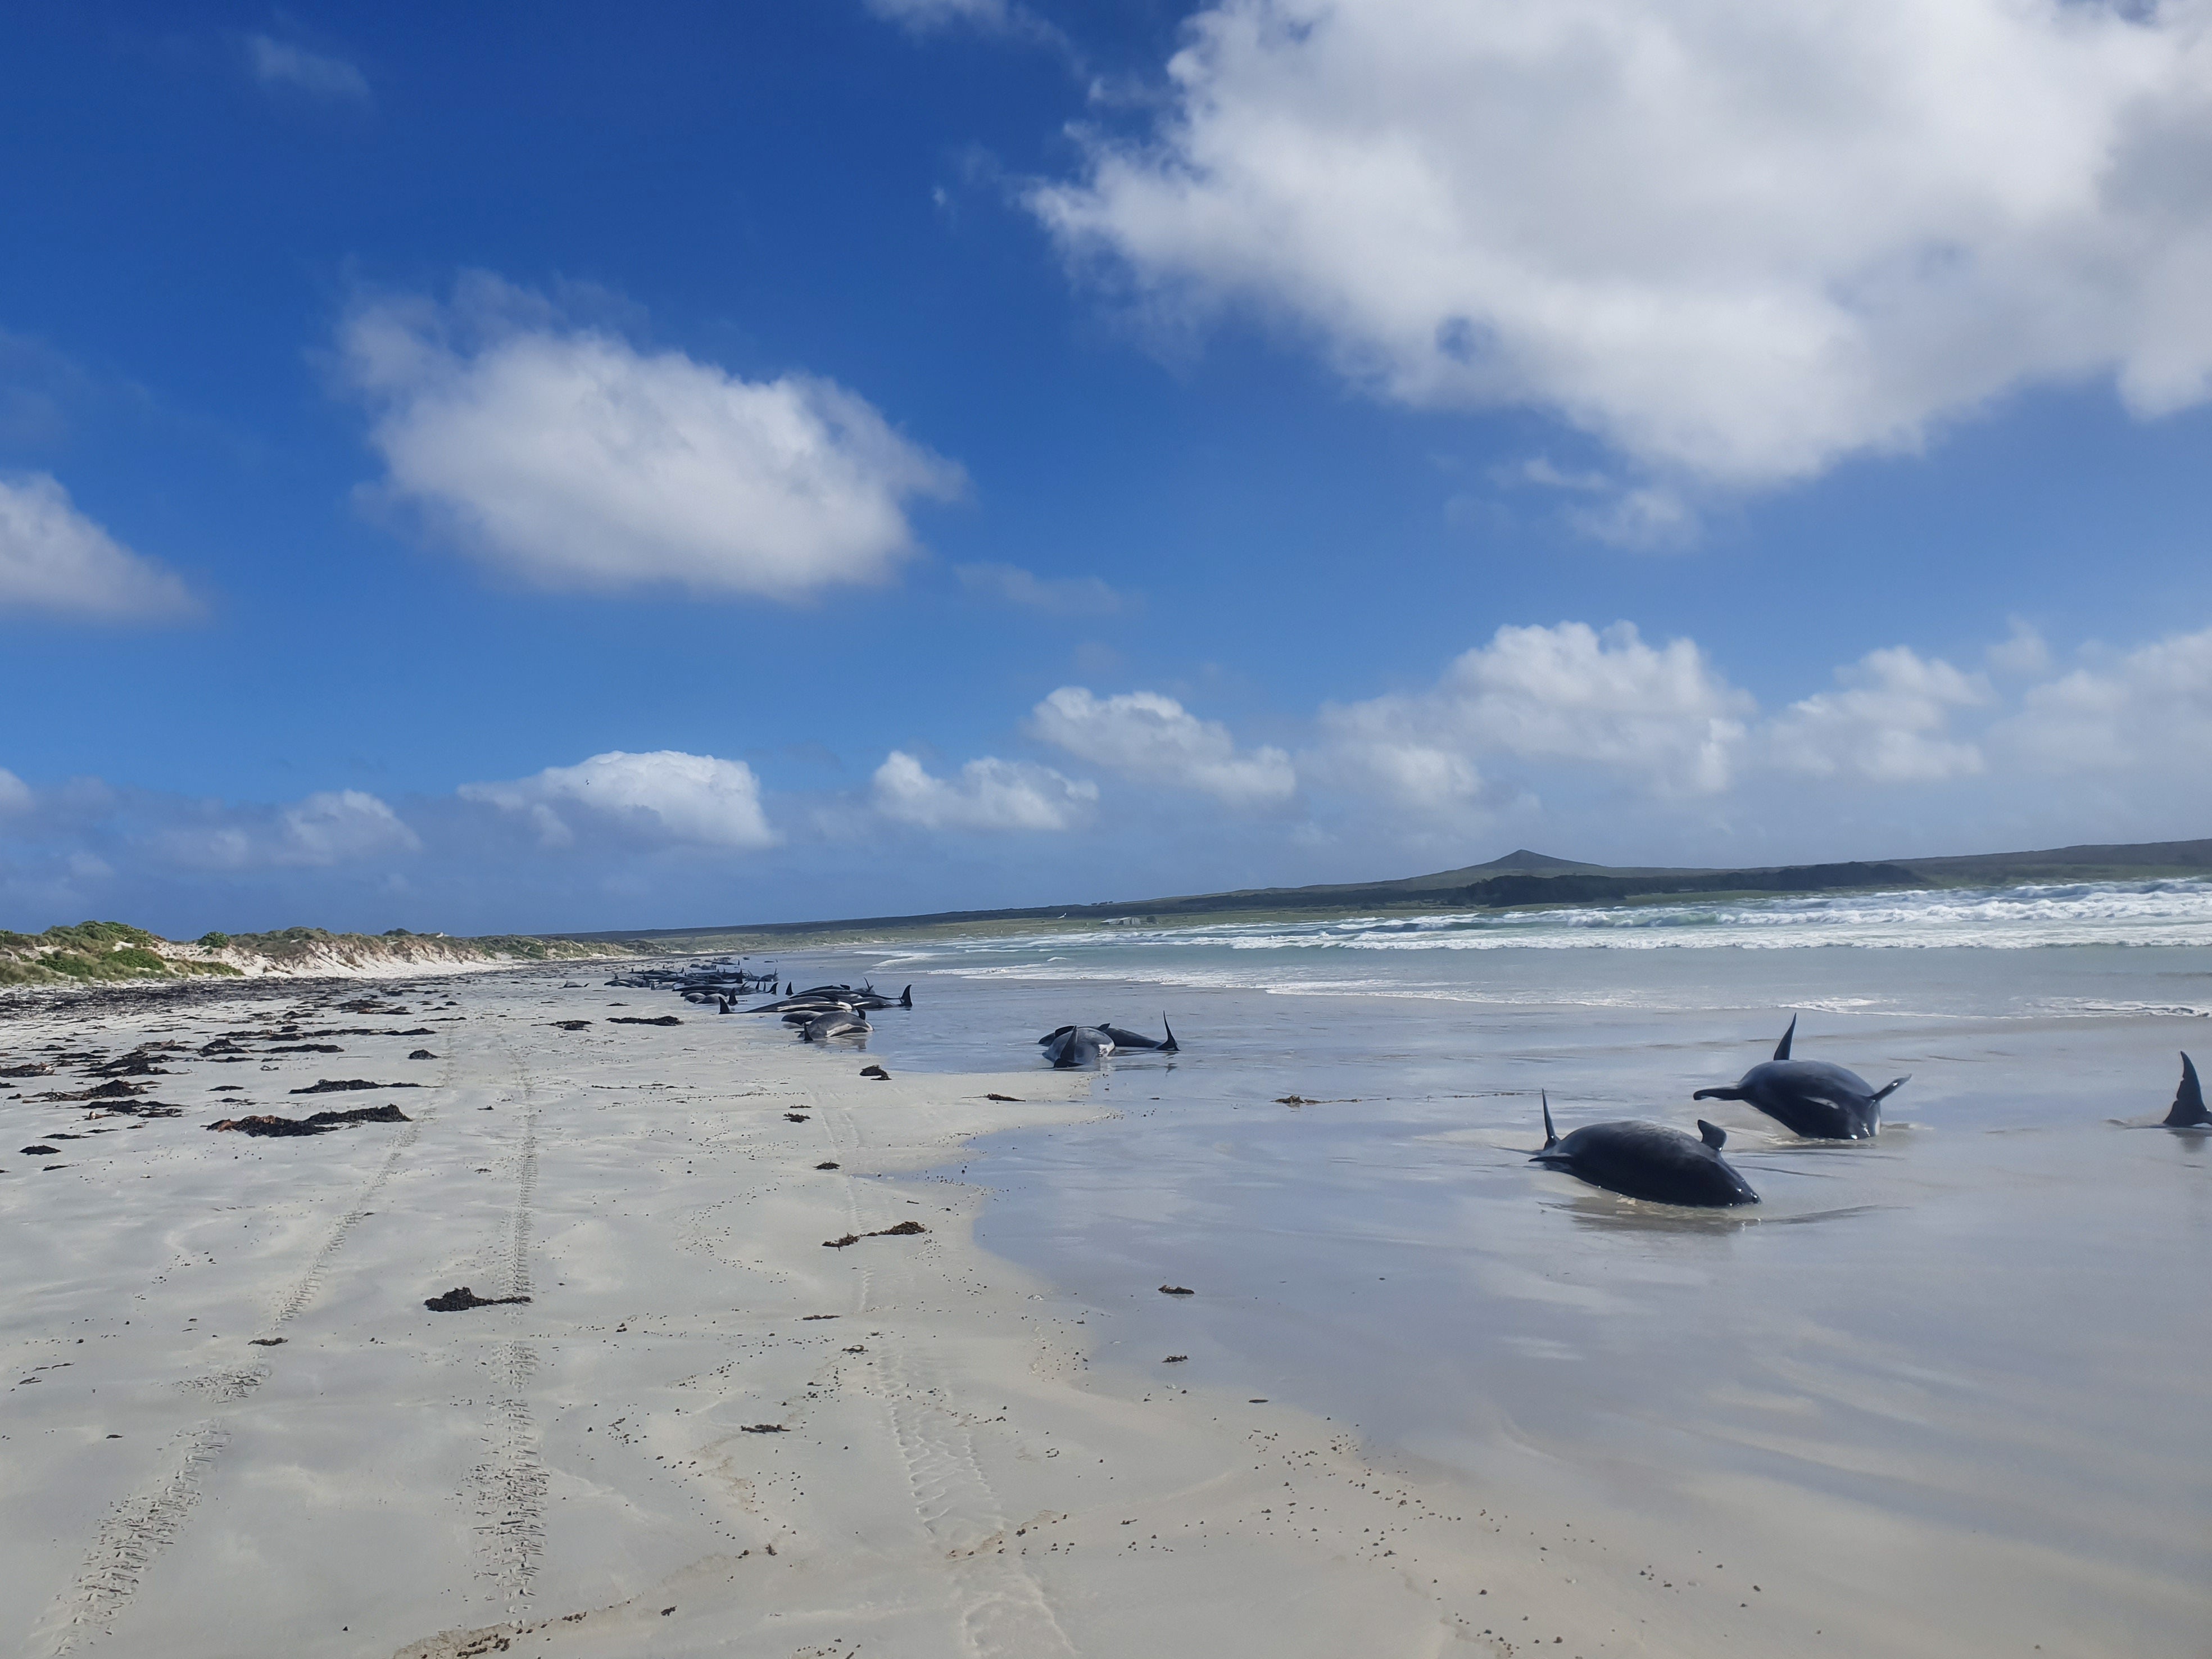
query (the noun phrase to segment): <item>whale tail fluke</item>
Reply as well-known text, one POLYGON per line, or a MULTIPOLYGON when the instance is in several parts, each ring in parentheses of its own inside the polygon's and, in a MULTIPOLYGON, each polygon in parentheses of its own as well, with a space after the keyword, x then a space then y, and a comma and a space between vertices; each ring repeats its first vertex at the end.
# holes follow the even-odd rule
POLYGON ((1789 1026, 1780 1040, 1774 1053, 1773 1060, 1778 1062, 1789 1060, 1791 1057, 1792 1044, 1797 1018, 1794 1015, 1789 1026))
POLYGON ((1721 1127, 1700 1118, 1697 1122, 1701 1139, 1705 1146, 1717 1152, 1724 1146, 1727 1138, 1726 1132, 1721 1127))
POLYGON ((1163 1023, 1166 1034, 1166 1039, 1160 1046, 1160 1052, 1171 1053, 1179 1052, 1179 1045, 1164 1012, 1163 1016, 1163 1023))
POLYGON ((1892 1093, 1905 1084, 1911 1080, 1911 1074, 1905 1074, 1893 1080, 1875 1093, 1872 1099, 1878 1103, 1884 1100, 1892 1093))
POLYGON ((2212 1126, 2212 1115, 2208 1113, 2198 1075, 2189 1056, 2185 1052, 2182 1055, 2182 1076, 2174 1102, 2163 1124, 2172 1127, 2212 1126))
POLYGON ((1559 1145, 1559 1139, 1548 1110, 1548 1101, 1547 1091, 1539 1091, 1543 1121, 1547 1139, 1544 1146, 1537 1156, 1550 1152, 1559 1145))
POLYGON ((912 988, 910 982, 904 989, 899 1000, 899 1006, 910 1010, 914 1006, 912 997, 912 988))
POLYGON ((1716 1099, 1736 1101, 1745 1098, 1741 1089, 1735 1085, 1721 1085, 1699 1090, 1694 1092, 1692 1098, 1696 1101, 1716 1099))

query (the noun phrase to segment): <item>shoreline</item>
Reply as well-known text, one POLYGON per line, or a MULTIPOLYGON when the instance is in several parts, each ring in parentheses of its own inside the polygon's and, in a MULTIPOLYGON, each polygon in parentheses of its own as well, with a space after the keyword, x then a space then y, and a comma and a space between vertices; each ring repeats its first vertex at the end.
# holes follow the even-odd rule
MULTIPOLYGON (((2170 1571, 2056 1557, 2031 1538, 1966 1536, 1935 1509, 1872 1507, 1842 1462, 1830 1487, 1686 1459, 1650 1372, 1629 1416, 1609 1409, 1567 1432, 1505 1385, 1502 1352, 1465 1371, 1409 1371, 1404 1387, 1448 1389, 1449 1406, 1423 1434, 1368 1437, 1320 1372, 1413 1359, 1389 1322, 1468 1321, 1490 1296, 1495 1340, 1539 1369, 1577 1340, 1559 1310, 1654 1291, 1644 1250, 1620 1252, 1612 1283, 1496 1229, 1609 1224, 1601 1200, 1486 1210, 1480 1232, 1403 1223, 1443 1277, 1377 1259, 1401 1296, 1364 1352, 1321 1353, 1277 1276, 1351 1270, 1327 1231, 1261 1212, 1211 1237, 1175 1210, 1206 1188, 1134 1170, 1179 1133, 1205 1156, 1244 1095, 1276 1093, 1248 1030, 1176 1074, 927 1072, 911 1063, 975 1052, 958 1000, 884 1016, 871 1052, 809 1048, 763 1021, 702 1015, 661 994, 563 982, 561 963, 380 983, 228 981, 157 1000, 136 986, 32 1011, 0 1029, 6 1059, 48 1055, 57 1069, 0 1094, 6 1131, 54 1148, 57 1168, 0 1158, 0 1212, 15 1226, 15 1290, 0 1316, 10 1411, 0 1423, 0 1557, 22 1592, 3 1621, 19 1651, 225 1659, 241 1651, 342 1655, 1085 1656, 1650 1655, 2097 1651, 2098 1616, 1991 1600, 1987 1584, 2090 1575, 2143 1620, 2138 1651, 2191 1621, 2170 1571), (1018 1190, 969 1178, 969 1164, 1036 1136, 1043 1152, 1081 1145, 1148 1218, 1139 1244, 1027 1268, 978 1242, 977 1218, 1018 1190), (38 1101, 144 1042, 168 1043, 138 1082, 181 1117, 97 1116, 89 1104, 38 1101), (219 1115, 397 1104, 408 1120, 272 1139, 206 1131, 219 1115), (1282 1310, 1293 1345, 1272 1361, 1220 1340, 1239 1307, 1282 1310), (423 1302, 461 1286, 532 1302, 432 1313, 423 1302), (419 1087, 295 1096, 320 1078, 419 1087)), ((1837 1454, 1779 1394, 1722 1403, 1743 1437, 1816 1473, 1837 1454)), ((1406 1146, 1464 1169, 1449 1190, 1480 1196, 1490 1130, 1435 1132, 1411 1119, 1406 1146)), ((988 1030, 1031 1029, 1060 992, 993 992, 988 1030)), ((1284 1124, 1353 1128, 1373 1107, 1316 1099, 1284 1124)), ((1786 1360, 1807 1398, 1852 1402, 1803 1364, 1786 1360)), ((1044 1222, 1080 1242, 1090 1206, 1079 1197, 1044 1222)), ((1788 1226, 1745 1237, 1794 1249, 1818 1235, 1788 1226)), ((1735 1252, 1716 1235, 1700 1277, 1735 1252)))
MULTIPOLYGON (((346 1054, 172 1065, 155 1085, 187 1115, 99 1122, 64 1105, 0 1096, 9 1129, 55 1137, 58 1169, 9 1162, 0 1200, 25 1243, 2 1338, 13 1376, 4 1528, 21 1650, 42 1654, 793 1652, 933 1654, 1441 1651, 1472 1636, 1447 1571, 1480 1615, 1540 1586, 1462 1549, 1417 1594, 1412 1534, 1462 1528, 1323 1420, 1193 1382, 1124 1393, 1088 1386, 1087 1308, 977 1247, 971 1224, 987 1194, 950 1172, 975 1135, 1095 1118, 1085 1079, 1041 1073, 861 1079, 856 1056, 801 1049, 754 1024, 696 1020, 674 1030, 609 1027, 593 1004, 621 999, 539 970, 423 983, 404 1012, 440 1023, 435 1081, 401 1072, 406 1038, 349 1040, 346 1054), (206 1132, 217 1105, 291 1110, 291 1090, 335 1069, 428 1085, 394 1094, 410 1121, 273 1141, 206 1132), (461 1284, 531 1304, 437 1315, 422 1300, 461 1284), (823 1243, 921 1218, 926 1233, 823 1243), (246 1096, 206 1093, 219 1074, 246 1096)), ((245 1023, 216 1004, 102 1013, 15 1021, 8 1051, 193 1041, 245 1023)), ((296 1014, 323 1020, 339 990, 305 988, 296 1014)))

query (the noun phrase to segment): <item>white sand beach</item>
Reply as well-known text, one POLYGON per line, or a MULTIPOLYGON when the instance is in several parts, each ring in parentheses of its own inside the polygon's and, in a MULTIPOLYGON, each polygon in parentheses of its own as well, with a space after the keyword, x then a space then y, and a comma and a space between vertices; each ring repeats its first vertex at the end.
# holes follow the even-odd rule
MULTIPOLYGON (((1950 1574, 1975 1587, 2033 1577, 2035 1547, 1899 1515, 1869 1533, 1851 1502, 1729 1475, 1652 1484, 1649 1504, 1620 1500, 1638 1478, 1615 1447, 1565 1447, 1518 1426, 1498 1401, 1465 1402, 1498 1484, 1371 1446, 1346 1425, 1277 1399, 1206 1351, 1098 1363, 1103 1302, 1033 1279, 971 1237, 985 1194, 959 1179, 963 1144, 979 1133, 1097 1121, 1124 1107, 1085 1073, 860 1076, 871 1056, 798 1044, 772 1022, 715 1015, 559 966, 427 981, 125 990, 19 1004, 0 1044, 0 1066, 55 1069, 0 1080, 9 1291, 0 1306, 6 1406, 0 1421, 0 1644, 34 1656, 483 1655, 1037 1656, 1665 1655, 1955 1652, 1962 1626, 1990 1652, 2099 1652, 2096 1618, 2069 1631, 2047 1607, 1976 1597, 1931 1620, 1950 1574), (218 1118, 394 1105, 406 1116, 276 1139, 205 1128, 218 1118), (112 1106, 35 1097, 86 1091, 143 1048, 112 1106), (1703 1521, 1724 1511, 1751 1559, 1710 1559, 1703 1521), (424 1303, 459 1287, 529 1301, 433 1312, 424 1303), (321 1079, 403 1086, 297 1094, 321 1079), (1826 1535, 1850 1572, 1807 1555, 1826 1535)), ((2168 1577, 2104 1588, 2143 1608, 2151 1652, 2191 1618, 2168 1577)), ((1208 1263, 1192 1261, 1188 1304, 1118 1280, 1115 1294, 1202 1316, 1208 1263)))
POLYGON ((608 1025, 615 1001, 659 1016, 634 993, 562 987, 559 969, 483 975, 392 992, 402 1013, 342 1012, 362 988, 317 984, 295 999, 196 1003, 18 1017, 6 1036, 9 1060, 167 1044, 147 1096, 185 1106, 180 1117, 112 1116, 31 1094, 83 1087, 66 1064, 0 1097, 11 1146, 0 1189, 10 1241, 1 1529, 9 1650, 43 1655, 561 1654, 961 1655, 1370 1653, 1629 1650, 1645 1587, 1632 1571, 1577 1586, 1575 1549, 1374 1467, 1332 1425, 1212 1385, 1110 1394, 1085 1385, 1085 1310, 978 1251, 969 1234, 979 1194, 953 1180, 917 1178, 977 1132, 1086 1115, 1082 1076, 860 1078, 860 1057, 801 1048, 766 1022, 690 1017, 680 1028, 608 1025), (409 1119, 286 1139, 207 1131, 219 1115, 398 1103, 409 1119), (343 1054, 269 1054, 320 1030, 423 1026, 435 1036, 331 1036, 343 1054), (530 1302, 435 1313, 424 1302, 458 1285, 530 1302), (417 1087, 295 1098, 316 1079, 359 1078, 417 1087), (222 1031, 255 1058, 198 1055, 222 1031), (824 1243, 911 1222, 927 1232, 824 1243))

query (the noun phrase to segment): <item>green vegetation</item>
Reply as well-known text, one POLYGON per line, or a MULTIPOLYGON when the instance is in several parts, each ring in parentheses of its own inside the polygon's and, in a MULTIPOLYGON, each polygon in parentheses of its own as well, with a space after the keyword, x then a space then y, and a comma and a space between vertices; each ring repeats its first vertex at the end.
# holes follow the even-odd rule
POLYGON ((155 948, 165 942, 149 931, 121 923, 90 921, 74 926, 58 926, 34 936, 0 929, 0 986, 78 984, 190 975, 234 976, 240 971, 226 964, 174 959, 162 956, 155 948))

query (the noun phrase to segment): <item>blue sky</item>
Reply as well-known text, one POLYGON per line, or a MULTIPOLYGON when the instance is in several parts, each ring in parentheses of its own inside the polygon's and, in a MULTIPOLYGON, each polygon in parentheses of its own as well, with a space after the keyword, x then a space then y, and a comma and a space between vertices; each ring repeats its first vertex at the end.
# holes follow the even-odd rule
POLYGON ((1416 872, 1531 847, 1604 861, 1764 862, 2191 836, 2212 831, 2212 7, 1893 0, 1802 16, 1741 3, 1249 0, 1082 6, 995 0, 822 0, 804 6, 155 7, 94 3, 0 23, 0 926, 118 916, 178 935, 293 924, 481 931, 665 926, 1082 900, 1416 872))

